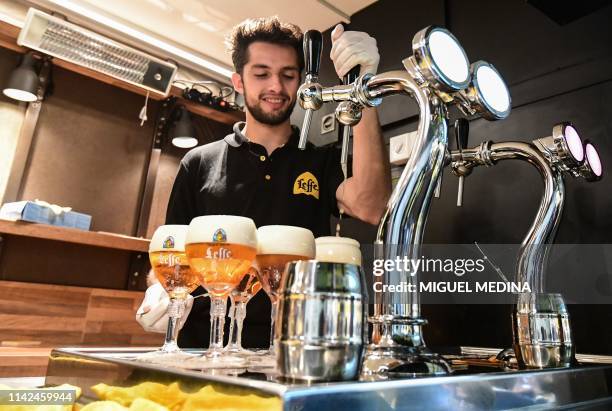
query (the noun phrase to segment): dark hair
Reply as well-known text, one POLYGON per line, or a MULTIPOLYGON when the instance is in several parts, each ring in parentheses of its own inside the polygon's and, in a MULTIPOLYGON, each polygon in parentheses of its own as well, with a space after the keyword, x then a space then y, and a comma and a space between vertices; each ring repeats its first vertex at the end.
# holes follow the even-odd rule
POLYGON ((231 55, 236 72, 242 74, 243 70, 249 59, 248 52, 249 45, 258 41, 270 43, 290 47, 296 50, 300 72, 304 67, 302 45, 302 32, 298 26, 288 23, 281 22, 277 16, 266 17, 253 19, 248 19, 235 26, 226 40, 227 47, 231 55))

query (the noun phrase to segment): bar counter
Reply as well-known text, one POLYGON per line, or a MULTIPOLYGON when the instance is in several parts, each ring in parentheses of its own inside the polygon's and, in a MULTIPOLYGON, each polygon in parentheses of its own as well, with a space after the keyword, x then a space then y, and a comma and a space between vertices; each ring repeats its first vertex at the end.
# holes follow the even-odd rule
POLYGON ((177 381, 187 395, 207 387, 238 397, 248 395, 263 399, 276 398, 278 407, 269 409, 306 411, 335 409, 368 410, 494 410, 517 409, 610 409, 612 405, 612 366, 610 357, 577 356, 582 364, 566 369, 518 371, 514 369, 505 371, 493 367, 465 366, 460 357, 484 360, 493 349, 459 348, 459 355, 449 355, 458 365, 454 376, 382 381, 361 381, 330 383, 304 383, 282 381, 269 370, 246 369, 240 370, 189 370, 171 366, 163 366, 133 361, 142 352, 136 349, 107 348, 89 349, 70 348, 55 350, 51 353, 45 384, 52 385, 69 383, 83 388, 83 401, 99 400, 98 389, 92 387, 101 383, 130 389, 138 385, 144 391, 144 386, 155 383, 159 392, 177 381), (594 365, 593 361, 608 362, 594 365))

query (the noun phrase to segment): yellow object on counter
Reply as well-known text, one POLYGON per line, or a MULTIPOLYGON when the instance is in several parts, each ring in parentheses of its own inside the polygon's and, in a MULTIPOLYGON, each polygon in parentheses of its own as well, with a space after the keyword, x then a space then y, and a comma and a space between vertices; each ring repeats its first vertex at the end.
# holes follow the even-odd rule
POLYGON ((78 411, 167 411, 169 409, 150 400, 142 398, 138 398, 134 400, 129 408, 123 406, 117 402, 113 401, 98 401, 88 404, 78 411))
POLYGON ((87 404, 78 411, 125 411, 129 409, 114 401, 97 401, 87 404))
POLYGON ((102 401, 91 403, 80 411, 106 411, 106 408, 86 408, 94 405, 114 401, 120 408, 109 408, 115 405, 109 405, 108 411, 122 410, 181 411, 203 410, 210 411, 273 411, 282 409, 282 404, 280 399, 276 397, 264 397, 253 394, 247 394, 244 389, 230 389, 219 391, 211 386, 207 386, 194 393, 184 393, 176 382, 169 385, 150 382, 145 382, 132 387, 120 387, 101 384, 91 387, 102 401), (159 408, 154 408, 151 403, 155 404, 159 408))
POLYGON ((130 407, 133 401, 139 398, 147 399, 168 409, 173 410, 179 410, 186 399, 187 394, 182 391, 176 382, 169 385, 151 382, 145 382, 132 387, 123 387, 111 386, 104 384, 98 384, 90 388, 97 394, 100 399, 114 401, 126 407, 130 407))
POLYGON ((188 399, 186 400, 182 409, 183 411, 200 410, 229 411, 247 410, 252 411, 265 411, 282 410, 282 405, 280 399, 275 397, 263 397, 252 394, 242 395, 229 394, 218 392, 211 386, 207 386, 195 393, 189 395, 188 399))

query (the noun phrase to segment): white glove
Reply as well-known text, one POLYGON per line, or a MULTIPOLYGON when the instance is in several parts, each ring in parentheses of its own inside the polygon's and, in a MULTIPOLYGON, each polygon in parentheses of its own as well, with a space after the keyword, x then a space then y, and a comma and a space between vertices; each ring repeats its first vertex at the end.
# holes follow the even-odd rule
MULTIPOLYGON (((145 293, 145 297, 141 305, 136 312, 136 321, 148 332, 165 333, 167 328, 168 322, 167 308, 170 300, 168 295, 159 282, 148 287, 145 293)), ((184 312, 178 323, 179 330, 182 328, 193 305, 193 297, 188 295, 185 306, 184 312)))
POLYGON ((376 40, 365 32, 349 31, 345 32, 342 25, 338 24, 331 33, 332 45, 330 56, 334 64, 335 69, 340 79, 355 66, 360 64, 360 76, 367 73, 376 74, 380 58, 378 51, 376 40))

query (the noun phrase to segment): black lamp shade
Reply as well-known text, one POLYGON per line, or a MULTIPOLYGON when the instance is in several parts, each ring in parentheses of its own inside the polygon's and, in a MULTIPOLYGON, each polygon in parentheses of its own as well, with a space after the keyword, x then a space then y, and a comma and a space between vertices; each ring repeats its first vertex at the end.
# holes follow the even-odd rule
POLYGON ((21 63, 17 68, 13 70, 3 91, 4 94, 9 97, 17 100, 31 102, 37 100, 37 92, 39 85, 39 77, 35 69, 35 59, 31 53, 25 54, 21 63))
POLYGON ((195 130, 192 122, 190 114, 183 106, 177 109, 178 118, 171 133, 172 144, 181 148, 190 148, 196 146, 198 142, 196 136, 195 130))

